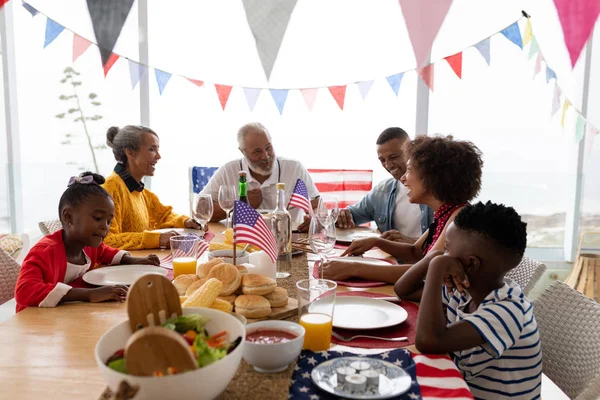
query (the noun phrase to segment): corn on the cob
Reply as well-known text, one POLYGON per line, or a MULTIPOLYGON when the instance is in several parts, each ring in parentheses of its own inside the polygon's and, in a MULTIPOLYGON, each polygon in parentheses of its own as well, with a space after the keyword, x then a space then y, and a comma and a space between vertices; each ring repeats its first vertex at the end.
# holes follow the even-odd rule
MULTIPOLYGON (((223 243, 229 245, 228 249, 232 249, 233 241, 233 228, 229 228, 225 230, 224 235, 224 239, 223 243)), ((246 251, 251 252, 258 251, 261 249, 253 245, 249 245, 246 251)), ((245 244, 237 244, 236 247, 238 249, 242 249, 247 245, 245 244)))
POLYGON ((212 279, 207 280, 205 284, 200 287, 186 299, 182 305, 182 307, 201 307, 208 308, 215 300, 221 291, 223 286, 222 282, 214 278, 210 278, 212 279))
POLYGON ((180 302, 182 304, 186 301, 188 297, 186 296, 179 296, 180 302))
POLYGON ((233 306, 228 302, 224 300, 216 298, 210 307, 210 308, 219 310, 227 313, 231 313, 233 310, 233 306))

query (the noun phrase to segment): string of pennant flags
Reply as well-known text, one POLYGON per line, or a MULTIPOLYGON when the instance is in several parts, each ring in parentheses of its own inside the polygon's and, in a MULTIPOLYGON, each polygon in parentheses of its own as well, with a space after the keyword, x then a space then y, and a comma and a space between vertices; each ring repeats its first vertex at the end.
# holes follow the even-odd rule
MULTIPOLYGON (((415 71, 432 92, 434 88, 434 67, 441 62, 448 64, 458 78, 462 79, 463 52, 474 47, 483 58, 488 66, 491 64, 491 37, 500 36, 513 43, 525 52, 528 46, 528 59, 532 60, 536 56, 533 78, 542 72, 542 65, 545 65, 545 77, 547 84, 554 80, 554 91, 551 109, 551 118, 562 108, 561 124, 564 129, 566 115, 570 112, 575 112, 575 139, 578 143, 582 138, 586 137, 586 154, 591 151, 594 138, 600 131, 590 123, 565 95, 558 82, 557 75, 546 61, 533 32, 529 16, 524 13, 522 17, 498 32, 459 52, 419 68, 407 70, 384 77, 393 92, 397 97, 404 74, 415 71), (522 35, 519 23, 524 17, 527 21, 522 35)), ((344 109, 346 90, 349 85, 356 85, 364 102, 375 80, 367 80, 340 85, 306 88, 270 88, 238 86, 214 83, 215 90, 222 109, 224 111, 233 88, 242 89, 249 109, 253 111, 259 97, 263 91, 269 91, 280 114, 282 114, 290 90, 299 91, 302 95, 308 110, 312 111, 317 96, 320 91, 327 89, 340 109, 344 109)), ((132 90, 136 87, 140 80, 149 70, 153 70, 160 96, 173 76, 182 78, 197 86, 205 88, 210 84, 206 81, 192 78, 175 73, 162 70, 139 62, 113 52, 103 66, 105 78, 118 59, 124 59, 128 61, 132 90)), ((28 3, 22 2, 23 6, 34 16, 41 14, 47 18, 44 41, 44 48, 48 46, 65 30, 73 33, 73 47, 72 59, 74 63, 92 44, 98 46, 40 12, 28 3)))

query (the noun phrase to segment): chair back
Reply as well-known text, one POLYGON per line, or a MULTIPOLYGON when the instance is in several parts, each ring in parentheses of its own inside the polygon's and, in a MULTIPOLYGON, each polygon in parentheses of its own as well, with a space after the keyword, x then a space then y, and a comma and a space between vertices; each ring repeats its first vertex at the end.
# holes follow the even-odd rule
POLYGON ((0 305, 5 303, 13 298, 16 284, 21 266, 7 253, 2 249, 0 249, 0 305))
POLYGON ((518 283, 525 295, 528 295, 529 293, 540 279, 546 270, 546 265, 538 261, 523 255, 522 261, 516 267, 506 274, 506 277, 511 279, 518 283))
POLYGON ((367 170, 329 169, 308 169, 312 179, 316 186, 321 196, 328 195, 332 195, 337 198, 339 208, 341 209, 358 202, 372 189, 373 183, 373 170, 367 170))
POLYGON ((584 296, 564 283, 556 281, 534 302, 534 314, 539 328, 543 359, 543 372, 566 394, 573 399, 585 392, 589 399, 600 397, 600 385, 593 385, 600 374, 600 304, 584 296), (597 391, 592 393, 595 386, 597 391))
POLYGON ((194 166, 190 168, 190 194, 194 193, 199 194, 202 190, 207 184, 218 168, 219 167, 206 167, 194 166))
POLYGON ((581 234, 578 248, 577 257, 573 268, 570 274, 565 281, 567 285, 575 289, 590 298, 600 301, 600 254, 587 252, 583 253, 582 249, 586 236, 595 236, 600 237, 600 232, 596 231, 586 231, 581 234))
POLYGON ((39 228, 43 235, 46 236, 50 235, 63 228, 61 223, 60 220, 51 220, 47 221, 43 221, 38 223, 39 228))

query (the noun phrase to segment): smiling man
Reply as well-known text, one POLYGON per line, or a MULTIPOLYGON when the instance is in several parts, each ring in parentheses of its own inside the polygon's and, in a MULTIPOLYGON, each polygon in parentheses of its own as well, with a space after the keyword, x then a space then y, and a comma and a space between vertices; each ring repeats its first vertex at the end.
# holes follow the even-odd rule
MULTIPOLYGON (((239 171, 246 171, 247 175, 248 188, 247 195, 249 204, 256 209, 274 210, 276 206, 276 183, 285 183, 285 200, 287 206, 298 178, 304 180, 313 209, 318 205, 319 193, 308 172, 299 161, 276 156, 269 132, 261 123, 250 123, 241 127, 237 133, 238 147, 244 157, 229 162, 219 168, 212 177, 201 193, 212 195, 214 206, 212 221, 218 221, 225 218, 225 213, 218 204, 218 193, 221 185, 234 185, 237 189, 239 171)), ((299 225, 297 229, 305 232, 308 228, 307 220, 303 221, 304 212, 297 208, 290 208, 293 227, 299 225)))
POLYGON ((342 228, 347 228, 373 221, 377 224, 379 231, 384 233, 383 237, 390 240, 410 243, 414 243, 429 226, 432 219, 432 213, 427 206, 410 203, 407 196, 407 191, 400 181, 406 170, 406 160, 404 152, 404 144, 411 139, 404 130, 398 127, 391 127, 384 130, 379 136, 376 142, 378 158, 384 168, 389 172, 393 177, 380 183, 359 202, 341 211, 337 225, 342 228))

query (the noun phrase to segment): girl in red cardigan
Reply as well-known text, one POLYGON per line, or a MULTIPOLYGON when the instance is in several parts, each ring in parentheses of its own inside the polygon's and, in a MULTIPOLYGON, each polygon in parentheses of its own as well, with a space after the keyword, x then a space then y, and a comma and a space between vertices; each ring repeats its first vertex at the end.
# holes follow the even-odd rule
POLYGON ((133 257, 127 252, 106 246, 103 241, 108 232, 113 217, 114 207, 112 198, 100 185, 104 183, 104 178, 100 175, 89 172, 85 172, 78 176, 71 178, 68 185, 59 202, 59 216, 64 229, 41 239, 29 252, 23 262, 15 290, 15 297, 17 304, 17 313, 28 306, 53 307, 60 303, 76 301, 100 302, 108 300, 124 301, 127 294, 127 287, 121 285, 92 288, 78 288, 73 286, 81 285, 81 278, 85 272, 96 267, 100 264, 139 264, 160 265, 157 255, 152 254, 146 257, 133 257))

